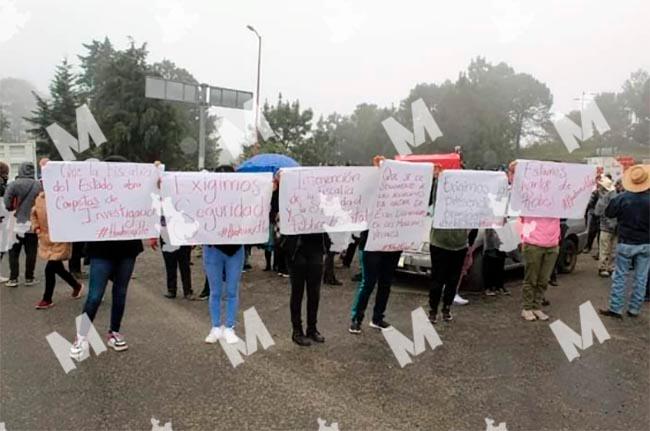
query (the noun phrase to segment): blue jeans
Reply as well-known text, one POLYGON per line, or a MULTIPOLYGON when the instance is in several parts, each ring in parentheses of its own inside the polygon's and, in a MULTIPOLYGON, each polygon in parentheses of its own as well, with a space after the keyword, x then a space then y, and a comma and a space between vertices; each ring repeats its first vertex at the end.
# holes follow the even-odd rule
POLYGON ((615 269, 612 286, 610 294, 609 310, 621 314, 625 304, 626 279, 632 264, 634 265, 633 290, 628 307, 628 311, 633 314, 639 314, 640 310, 645 294, 648 275, 648 268, 650 265, 650 244, 632 245, 619 243, 616 250, 615 269))
POLYGON ((223 277, 225 269, 226 287, 226 319, 225 326, 232 329, 235 325, 238 310, 239 294, 239 286, 245 255, 244 246, 240 247, 234 255, 229 256, 217 248, 212 246, 203 246, 203 258, 204 270, 207 276, 210 288, 209 307, 213 327, 218 327, 222 325, 221 310, 223 277))
MULTIPOLYGON (((110 326, 111 331, 119 332, 121 323, 125 308, 125 304, 128 284, 132 275, 135 263, 135 257, 116 259, 90 258, 89 289, 84 307, 83 312, 87 314, 92 323, 100 306, 109 280, 113 281, 112 294, 111 321, 110 326)), ((83 330, 80 335, 86 335, 83 330)))

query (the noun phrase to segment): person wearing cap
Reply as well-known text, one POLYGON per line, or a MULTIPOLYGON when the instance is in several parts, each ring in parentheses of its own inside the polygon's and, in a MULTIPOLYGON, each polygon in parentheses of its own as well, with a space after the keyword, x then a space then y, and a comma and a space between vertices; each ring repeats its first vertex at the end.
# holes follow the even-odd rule
POLYGON ((633 290, 628 305, 627 314, 631 317, 637 317, 640 312, 646 290, 650 260, 650 165, 634 165, 624 172, 623 185, 626 191, 613 198, 605 210, 605 216, 618 219, 618 244, 616 250, 615 268, 609 300, 608 308, 598 310, 603 315, 622 319, 622 313, 625 306, 627 276, 633 265, 633 290))
POLYGON ((617 194, 613 181, 605 175, 598 180, 599 198, 594 210, 594 214, 600 219, 600 231, 598 247, 599 247, 599 261, 598 274, 602 277, 609 277, 613 271, 613 261, 617 238, 617 222, 616 218, 609 218, 604 213, 609 203, 617 194))

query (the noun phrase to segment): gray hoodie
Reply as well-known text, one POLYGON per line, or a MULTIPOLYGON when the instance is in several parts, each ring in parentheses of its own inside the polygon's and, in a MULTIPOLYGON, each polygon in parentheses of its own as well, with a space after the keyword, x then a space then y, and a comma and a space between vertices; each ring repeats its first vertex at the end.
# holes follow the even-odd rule
POLYGON ((5 207, 10 211, 16 210, 16 219, 18 223, 24 223, 30 220, 31 210, 35 199, 41 190, 41 186, 39 181, 34 179, 34 165, 30 162, 23 162, 20 166, 18 175, 15 180, 9 183, 5 191, 4 200, 5 207))
POLYGON ((617 196, 617 192, 614 190, 601 194, 598 200, 594 209, 594 215, 599 216, 600 218, 600 230, 611 233, 616 233, 617 227, 617 218, 609 218, 604 215, 606 209, 610 201, 617 196))

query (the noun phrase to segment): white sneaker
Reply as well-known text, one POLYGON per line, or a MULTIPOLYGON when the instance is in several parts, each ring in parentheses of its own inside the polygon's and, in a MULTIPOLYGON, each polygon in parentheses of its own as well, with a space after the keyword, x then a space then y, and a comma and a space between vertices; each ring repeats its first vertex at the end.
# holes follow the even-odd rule
POLYGON ((522 310, 521 316, 527 321, 533 321, 538 320, 532 310, 522 310))
POLYGON ((540 310, 532 310, 532 313, 540 320, 544 321, 550 319, 548 318, 550 317, 540 310))
POLYGON ((8 277, 0 276, 0 283, 4 283, 10 280, 9 279, 8 277))
POLYGON ((205 343, 212 344, 217 343, 218 339, 222 337, 222 331, 221 327, 213 327, 210 332, 208 336, 205 339, 205 343))
POLYGON ((463 298, 458 294, 456 294, 453 302, 456 305, 465 305, 469 303, 469 301, 463 298))
POLYGON ((229 344, 234 344, 238 343, 239 339, 235 333, 234 328, 226 328, 223 332, 224 337, 226 342, 229 344))
POLYGON ((78 359, 82 358, 89 350, 89 346, 88 342, 85 337, 77 336, 74 343, 71 348, 70 352, 70 356, 73 358, 78 359))
POLYGON ((116 351, 123 351, 128 349, 128 345, 125 340, 122 334, 118 332, 113 331, 109 331, 107 345, 112 348, 116 351))

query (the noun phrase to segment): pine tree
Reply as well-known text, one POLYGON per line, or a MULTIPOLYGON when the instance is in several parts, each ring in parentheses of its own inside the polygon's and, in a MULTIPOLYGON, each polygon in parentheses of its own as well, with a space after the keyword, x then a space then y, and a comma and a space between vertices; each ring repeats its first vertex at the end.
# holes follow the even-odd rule
POLYGON ((75 110, 81 103, 76 83, 77 78, 66 58, 56 68, 55 76, 50 86, 50 100, 46 100, 35 94, 37 105, 32 117, 26 119, 36 127, 28 131, 36 141, 38 155, 48 157, 54 160, 62 159, 45 129, 53 123, 57 123, 64 129, 76 137, 76 117, 75 110))

